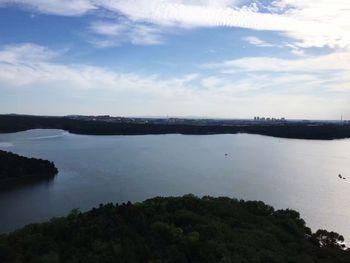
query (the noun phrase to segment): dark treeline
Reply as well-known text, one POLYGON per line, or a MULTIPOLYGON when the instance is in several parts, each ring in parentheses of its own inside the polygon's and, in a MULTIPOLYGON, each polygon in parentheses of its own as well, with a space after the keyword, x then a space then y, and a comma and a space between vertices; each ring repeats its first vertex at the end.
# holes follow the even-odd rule
POLYGON ((22 131, 30 129, 42 128, 61 129, 78 134, 103 135, 131 135, 154 134, 169 134, 173 133, 184 134, 230 134, 243 133, 258 134, 286 138, 309 139, 318 139, 325 140, 346 138, 350 138, 350 125, 328 124, 313 126, 301 123, 286 123, 282 125, 264 125, 260 124, 240 126, 216 125, 189 125, 167 124, 144 124, 122 123, 116 123, 97 121, 89 121, 72 119, 65 117, 44 117, 34 116, 12 115, 0 115, 0 132, 5 133, 22 131))
POLYGON ((35 179, 40 179, 49 178, 57 174, 58 171, 53 162, 45 160, 32 158, 23 157, 16 154, 0 150, 0 180, 1 186, 6 183, 10 183, 35 179))
POLYGON ((120 205, 106 204, 85 213, 74 210, 66 217, 52 219, 46 223, 29 225, 8 235, 0 235, 0 262, 12 263, 69 263, 82 262, 86 263, 147 262, 172 262, 180 263, 193 262, 278 263, 328 263, 350 262, 350 253, 342 247, 343 236, 322 229, 313 234, 295 210, 275 210, 262 202, 250 201, 246 202, 228 198, 196 197, 188 195, 183 197, 157 198, 134 204, 129 203, 120 205))

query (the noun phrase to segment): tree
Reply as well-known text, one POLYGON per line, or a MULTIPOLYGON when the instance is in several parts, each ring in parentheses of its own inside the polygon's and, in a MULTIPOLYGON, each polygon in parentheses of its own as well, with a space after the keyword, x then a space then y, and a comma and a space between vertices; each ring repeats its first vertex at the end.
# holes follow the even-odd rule
POLYGON ((344 241, 344 237, 341 235, 333 231, 329 232, 328 231, 323 229, 319 229, 315 233, 311 235, 311 241, 321 247, 330 248, 339 248, 344 249, 345 247, 344 241))

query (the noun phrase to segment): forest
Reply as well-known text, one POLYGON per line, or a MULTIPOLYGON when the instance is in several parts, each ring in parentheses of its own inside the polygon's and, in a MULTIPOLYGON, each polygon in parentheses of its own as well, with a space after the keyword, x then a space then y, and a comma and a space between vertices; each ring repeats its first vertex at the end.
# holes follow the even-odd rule
POLYGON ((72 119, 67 117, 51 117, 20 115, 0 115, 0 133, 6 133, 22 131, 41 128, 48 129, 61 129, 76 134, 99 135, 133 135, 156 134, 191 134, 195 135, 216 134, 233 134, 242 133, 257 134, 284 138, 307 139, 329 140, 334 139, 350 138, 350 124, 341 125, 337 124, 325 123, 321 125, 311 125, 300 123, 286 123, 282 125, 257 124, 249 125, 197 125, 165 124, 152 124, 120 123, 97 121, 72 119))
POLYGON ((225 262, 245 263, 252 262, 281 263, 350 262, 350 252, 344 248, 344 238, 337 233, 320 230, 312 233, 298 213, 292 210, 276 210, 270 206, 258 201, 245 201, 221 197, 216 198, 207 196, 201 198, 191 195, 180 197, 156 197, 140 203, 105 204, 83 213, 75 209, 66 217, 54 218, 45 223, 29 225, 12 233, 0 235, 0 262, 12 263, 57 263, 61 262, 70 263, 82 262, 87 263, 144 262, 225 262))
POLYGON ((22 156, 9 152, 0 150, 0 183, 2 184, 34 179, 49 178, 57 174, 58 171, 53 162, 46 160, 39 159, 33 158, 29 158, 22 156))

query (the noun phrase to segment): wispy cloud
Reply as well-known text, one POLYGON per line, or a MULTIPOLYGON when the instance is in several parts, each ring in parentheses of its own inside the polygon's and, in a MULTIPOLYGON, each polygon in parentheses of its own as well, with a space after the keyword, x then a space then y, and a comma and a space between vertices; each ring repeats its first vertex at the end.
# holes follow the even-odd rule
POLYGON ((350 42, 349 31, 349 19, 347 15, 350 5, 349 1, 343 0, 326 0, 305 4, 305 1, 274 1, 270 6, 270 13, 260 12, 259 8, 250 8, 240 6, 236 3, 224 1, 220 4, 216 5, 205 4, 201 1, 194 1, 190 3, 183 1, 174 1, 139 0, 137 1, 116 1, 104 3, 106 8, 120 12, 134 21, 147 21, 159 24, 166 25, 211 27, 218 26, 237 27, 248 28, 258 30, 268 30, 284 32, 289 37, 296 39, 296 44, 302 47, 320 47, 324 46, 345 48, 349 46, 350 42))
POLYGON ((348 62, 350 61, 350 52, 336 52, 325 55, 311 56, 304 56, 296 58, 257 57, 245 57, 237 59, 223 61, 219 63, 204 64, 204 68, 215 70, 221 74, 235 76, 244 74, 248 74, 246 78, 252 80, 251 86, 267 87, 280 86, 274 92, 285 91, 292 92, 296 90, 300 94, 305 93, 322 94, 324 95, 328 92, 350 92, 350 66, 348 62))
POLYGON ((249 44, 254 45, 260 47, 274 47, 275 45, 266 41, 263 40, 257 37, 253 36, 247 36, 249 37, 245 37, 244 40, 248 42, 249 44))
POLYGON ((219 63, 215 63, 204 65, 206 67, 220 69, 224 73, 231 73, 239 70, 261 72, 316 72, 324 74, 328 72, 349 71, 350 74, 350 52, 335 52, 330 54, 322 55, 287 59, 272 57, 247 57, 231 60, 227 60, 219 63))
POLYGON ((0 5, 17 5, 30 10, 42 13, 49 14, 67 16, 75 16, 82 15, 94 10, 98 9, 98 6, 94 2, 96 1, 84 0, 0 0, 0 5))
POLYGON ((53 51, 45 47, 30 43, 21 44, 9 45, 3 47, 0 51, 0 62, 4 64, 8 64, 19 63, 22 61, 33 61, 34 63, 37 61, 46 61, 52 59, 60 54, 60 52, 53 51))
POLYGON ((258 4, 254 1, 246 1, 220 0, 216 1, 204 0, 193 0, 189 1, 181 0, 117 0, 113 1, 107 0, 44 0, 0 0, 1 4, 14 4, 29 7, 39 12, 61 15, 82 15, 93 11, 105 10, 123 16, 133 23, 148 23, 159 26, 188 28, 189 27, 238 27, 259 30, 266 30, 280 32, 293 40, 293 44, 302 48, 315 47, 350 48, 350 17, 349 13, 350 2, 346 0, 331 0, 313 1, 291 0, 277 0, 265 5, 258 4))
MULTIPOLYGON (((271 87, 272 80, 262 85, 260 84, 269 77, 255 76, 239 80, 235 80, 229 77, 216 76, 206 77, 196 73, 187 74, 171 78, 163 78, 155 74, 147 76, 131 73, 117 72, 104 68, 82 64, 65 65, 54 61, 58 53, 50 50, 44 47, 32 44, 24 44, 20 45, 6 46, 0 50, 0 83, 5 86, 20 87, 49 86, 50 88, 63 86, 75 89, 121 90, 133 91, 143 93, 148 93, 156 95, 160 99, 167 96, 172 97, 180 96, 179 99, 192 98, 196 96, 221 94, 227 96, 234 96, 241 92, 245 92, 253 90, 258 90, 270 85, 271 87)), ((275 80, 276 84, 286 84, 288 81, 292 83, 291 78, 285 79, 280 78, 275 80)), ((305 81, 304 77, 301 81, 305 81)))
POLYGON ((196 74, 189 74, 176 78, 162 79, 156 75, 144 76, 132 73, 116 72, 105 68, 81 64, 74 64, 68 65, 55 62, 55 58, 59 53, 34 44, 27 43, 20 45, 6 46, 0 49, 0 80, 1 86, 14 87, 24 87, 47 86, 51 88, 69 87, 73 89, 89 89, 112 90, 124 90, 155 94, 161 96, 172 96, 190 92, 186 85, 198 77, 196 74))
POLYGON ((163 41, 162 30, 158 27, 145 24, 133 23, 129 21, 119 19, 118 21, 112 22, 99 21, 95 22, 91 25, 90 30, 95 34, 103 37, 102 39, 98 38, 99 39, 93 41, 94 44, 101 47, 117 46, 126 42, 129 42, 136 45, 152 45, 161 44, 163 41))
POLYGON ((323 58, 318 61, 311 60, 303 68, 306 72, 294 74, 291 69, 301 67, 288 60, 279 62, 278 67, 290 67, 290 72, 282 72, 275 67, 270 65, 263 59, 259 62, 257 57, 253 62, 258 62, 255 67, 248 67, 244 60, 236 61, 228 61, 222 64, 213 66, 210 76, 199 73, 193 73, 167 78, 156 74, 152 75, 143 75, 130 72, 118 72, 106 68, 81 64, 63 64, 59 62, 60 53, 38 45, 27 43, 27 44, 7 46, 0 48, 0 88, 19 90, 26 89, 32 91, 39 88, 51 91, 66 88, 73 97, 79 91, 90 92, 95 91, 99 94, 99 99, 113 100, 126 93, 133 100, 139 99, 143 105, 149 105, 148 113, 134 110, 139 108, 135 102, 128 102, 128 106, 133 114, 153 114, 157 115, 167 113, 177 115, 219 116, 223 117, 244 116, 259 114, 273 115, 273 112, 285 112, 294 117, 304 117, 306 110, 310 118, 324 115, 326 117, 334 111, 339 112, 347 108, 349 96, 344 92, 348 91, 346 84, 350 80, 347 73, 349 67, 344 61, 332 66, 337 70, 342 69, 342 74, 338 73, 338 80, 334 74, 332 78, 322 77, 313 73, 311 69, 322 62, 334 62, 337 58, 323 58), (233 67, 242 71, 235 74, 223 74, 217 71, 233 70, 233 67), (329 97, 335 92, 341 92, 345 96, 329 97), (324 107, 325 103, 332 108, 332 112, 324 107), (265 62, 265 70, 261 64, 265 62), (332 91, 327 89, 333 87, 332 91))

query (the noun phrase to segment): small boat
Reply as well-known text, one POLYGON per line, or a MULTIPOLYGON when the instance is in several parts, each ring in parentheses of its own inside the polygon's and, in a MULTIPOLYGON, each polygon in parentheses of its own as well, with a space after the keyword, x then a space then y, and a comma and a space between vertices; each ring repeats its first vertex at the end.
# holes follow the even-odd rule
POLYGON ((341 180, 343 178, 341 174, 338 175, 338 176, 341 180))

